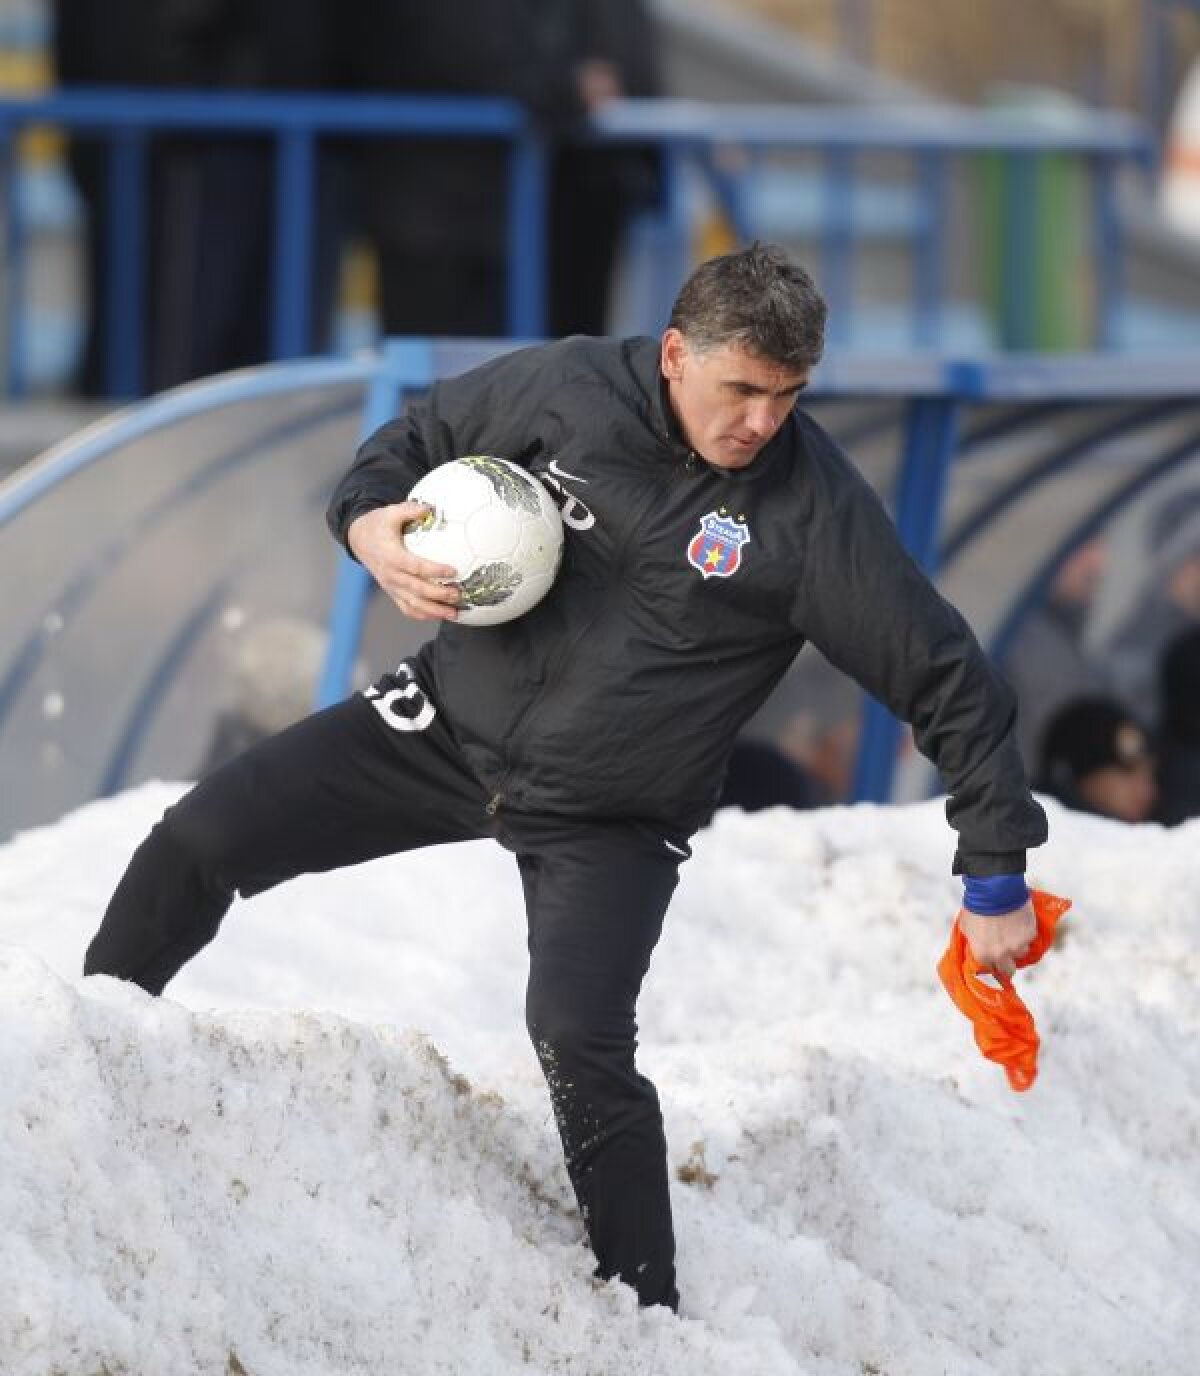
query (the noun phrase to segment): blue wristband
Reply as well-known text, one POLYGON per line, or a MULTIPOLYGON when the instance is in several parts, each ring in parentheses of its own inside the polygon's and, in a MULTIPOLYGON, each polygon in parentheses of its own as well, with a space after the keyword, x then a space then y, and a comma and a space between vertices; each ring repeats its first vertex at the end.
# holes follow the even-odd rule
POLYGON ((964 893, 963 906, 972 913, 987 916, 999 916, 1020 908, 1028 901, 1029 893, 1024 874, 980 877, 963 876, 964 893))

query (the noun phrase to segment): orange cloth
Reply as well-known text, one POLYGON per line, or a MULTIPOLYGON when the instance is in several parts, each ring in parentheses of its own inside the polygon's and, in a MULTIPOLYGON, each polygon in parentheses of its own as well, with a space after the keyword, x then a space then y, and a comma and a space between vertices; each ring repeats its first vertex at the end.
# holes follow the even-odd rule
MULTIPOLYGON (((956 918, 948 946, 937 967, 939 976, 953 1002, 973 1023, 975 1039, 983 1056, 1004 1066, 1011 1089, 1018 1092, 1030 1089, 1036 1077, 1039 1040, 1033 1018, 1009 981, 997 975, 1004 987, 999 990, 977 978, 981 972, 956 918)), ((1039 930, 1026 954, 1016 962, 1021 968, 1038 962, 1052 942, 1058 921, 1071 906, 1071 901, 1032 889, 1031 898, 1039 930)))

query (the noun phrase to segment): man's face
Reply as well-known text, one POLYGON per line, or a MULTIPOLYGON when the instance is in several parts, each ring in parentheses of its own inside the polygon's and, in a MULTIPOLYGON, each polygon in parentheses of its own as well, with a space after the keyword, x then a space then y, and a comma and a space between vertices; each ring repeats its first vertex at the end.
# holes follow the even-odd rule
POLYGON ((1100 814, 1131 823, 1145 822, 1151 817, 1157 800, 1157 792, 1153 759, 1148 757, 1126 765, 1111 765, 1094 770, 1079 781, 1078 792, 1085 803, 1100 814))
POLYGON ((791 368, 769 361, 732 343, 701 353, 691 348, 680 330, 669 328, 662 338, 661 368, 667 383, 669 400, 689 446, 713 467, 736 469, 748 466, 783 423, 808 380, 808 369, 791 368))

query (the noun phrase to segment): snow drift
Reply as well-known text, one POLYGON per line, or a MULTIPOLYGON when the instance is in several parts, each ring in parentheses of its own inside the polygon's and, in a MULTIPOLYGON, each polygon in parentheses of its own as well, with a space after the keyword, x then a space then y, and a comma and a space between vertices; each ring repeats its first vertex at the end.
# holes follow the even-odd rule
POLYGON ((642 1000, 642 1065, 660 1086, 671 1146, 684 1318, 637 1310, 625 1287, 594 1283, 542 1084, 522 1027, 523 919, 512 860, 485 842, 298 881, 233 910, 219 939, 156 1001, 111 980, 77 978, 78 959, 131 848, 174 792, 156 785, 86 809, 0 849, 0 1369, 8 1376, 379 1373, 812 1373, 816 1376, 1194 1372, 1200 1345, 1200 1038, 1200 824, 1165 833, 1052 812, 1052 842, 1032 859, 1036 882, 1077 900, 1060 945, 1020 983, 1044 1037, 1041 1077, 1020 1097, 979 1054, 933 974, 958 894, 946 866, 952 843, 936 805, 722 816, 697 840, 642 1000))

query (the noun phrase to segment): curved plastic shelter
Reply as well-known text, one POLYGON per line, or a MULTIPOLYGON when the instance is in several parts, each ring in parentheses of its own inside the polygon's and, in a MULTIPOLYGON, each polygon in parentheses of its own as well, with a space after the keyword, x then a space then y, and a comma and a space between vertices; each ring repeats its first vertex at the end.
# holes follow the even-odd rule
MULTIPOLYGON (((56 818, 75 805, 149 778, 193 778, 244 733, 274 728, 311 701, 331 701, 416 648, 431 628, 407 622, 381 597, 372 599, 364 571, 339 555, 322 519, 328 495, 361 436, 397 412, 406 394, 514 346, 512 341, 442 342, 400 340, 368 358, 277 364, 198 383, 128 409, 64 442, 0 487, 0 835, 56 818)), ((1001 647, 1074 549, 1140 501, 1184 483, 1200 489, 1200 359, 1174 356, 1141 360, 1002 358, 986 363, 834 356, 819 369, 808 405, 891 502, 903 539, 994 647, 1001 647)), ((858 760, 857 797, 893 797, 901 732, 882 708, 868 703, 858 760)), ((778 711, 809 682, 802 655, 796 679, 781 685, 778 711)))
MULTIPOLYGON (((213 756, 231 720, 277 725, 300 694, 313 700, 315 641, 324 651, 339 558, 322 516, 332 485, 349 464, 363 427, 381 422, 399 406, 402 375, 410 385, 427 383, 431 367, 444 372, 469 367, 503 346, 461 344, 443 349, 392 347, 386 354, 361 360, 300 362, 252 369, 183 387, 104 419, 45 454, 0 488, 0 833, 58 818, 68 808, 147 778, 193 778, 213 756)), ((373 662, 386 663, 418 644, 424 634, 382 608, 354 632, 373 662)))

